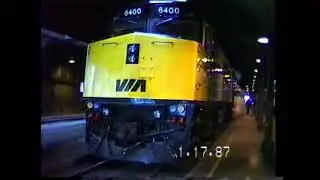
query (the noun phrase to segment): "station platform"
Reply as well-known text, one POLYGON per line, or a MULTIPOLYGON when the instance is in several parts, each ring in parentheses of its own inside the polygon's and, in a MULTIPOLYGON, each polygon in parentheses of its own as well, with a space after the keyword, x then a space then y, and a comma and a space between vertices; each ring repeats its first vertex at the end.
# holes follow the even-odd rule
POLYGON ((80 113, 78 114, 74 114, 58 115, 53 115, 45 116, 41 116, 41 123, 49 123, 63 121, 68 121, 84 119, 85 118, 85 114, 84 113, 80 113))
POLYGON ((235 119, 233 123, 229 126, 230 130, 224 143, 230 147, 230 152, 227 158, 224 158, 219 161, 216 169, 212 170, 213 178, 217 178, 228 177, 231 179, 259 179, 274 178, 274 168, 269 162, 272 157, 263 155, 264 130, 258 130, 258 123, 255 118, 254 114, 247 115, 244 106, 239 106, 234 115, 235 119))

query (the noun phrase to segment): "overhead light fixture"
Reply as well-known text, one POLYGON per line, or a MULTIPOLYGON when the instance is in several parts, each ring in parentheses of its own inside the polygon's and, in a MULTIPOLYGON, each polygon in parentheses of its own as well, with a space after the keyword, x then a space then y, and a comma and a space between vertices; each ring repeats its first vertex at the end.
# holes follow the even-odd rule
POLYGON ((266 37, 260 37, 260 39, 259 37, 257 41, 262 44, 267 44, 269 41, 270 40, 266 37))
POLYGON ((255 78, 256 78, 256 75, 252 76, 255 78))
POLYGON ((71 59, 69 61, 70 65, 71 64, 75 63, 75 60, 71 59))
POLYGON ((219 68, 216 68, 212 71, 217 72, 223 72, 223 69, 219 68))
POLYGON ((254 69, 254 72, 257 73, 259 71, 256 69, 254 69))
POLYGON ((260 59, 256 59, 256 62, 259 63, 262 61, 260 59))

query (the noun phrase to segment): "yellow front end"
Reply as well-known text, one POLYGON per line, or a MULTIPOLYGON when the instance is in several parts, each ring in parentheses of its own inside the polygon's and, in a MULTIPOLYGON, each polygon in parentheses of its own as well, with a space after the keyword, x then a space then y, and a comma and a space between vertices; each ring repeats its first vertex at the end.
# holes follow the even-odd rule
POLYGON ((203 53, 199 50, 198 43, 194 41, 173 38, 165 36, 145 33, 132 33, 125 35, 111 38, 93 43, 89 45, 85 74, 84 89, 83 97, 106 98, 138 98, 176 100, 205 100, 207 95, 206 91, 205 74, 204 70, 199 65, 199 59, 204 57, 203 53), (139 44, 138 62, 135 64, 126 63, 130 56, 128 44, 139 44))

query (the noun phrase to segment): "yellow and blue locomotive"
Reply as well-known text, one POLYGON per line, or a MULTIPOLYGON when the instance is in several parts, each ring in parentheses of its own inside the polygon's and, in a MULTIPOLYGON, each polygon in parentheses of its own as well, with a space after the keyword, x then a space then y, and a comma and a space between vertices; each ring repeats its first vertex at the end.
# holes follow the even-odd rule
POLYGON ((151 163, 159 163, 171 162, 178 158, 177 154, 180 148, 186 151, 196 144, 203 143, 203 140, 212 137, 222 125, 231 119, 232 107, 232 92, 231 81, 227 81, 231 75, 229 62, 214 40, 212 27, 202 19, 196 16, 187 2, 176 2, 166 3, 154 1, 149 3, 134 5, 130 8, 126 9, 114 18, 112 37, 88 45, 83 98, 86 108, 86 141, 93 153, 98 156, 103 158, 151 163))

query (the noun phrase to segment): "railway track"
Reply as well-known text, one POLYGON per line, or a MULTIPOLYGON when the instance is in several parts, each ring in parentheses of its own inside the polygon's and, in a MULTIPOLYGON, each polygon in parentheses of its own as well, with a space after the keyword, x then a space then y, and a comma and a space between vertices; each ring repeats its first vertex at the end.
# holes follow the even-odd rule
POLYGON ((92 179, 96 180, 112 178, 130 179, 133 177, 140 179, 162 179, 169 176, 171 180, 172 179, 189 179, 190 176, 185 176, 192 171, 201 160, 202 159, 190 159, 177 163, 173 165, 162 165, 158 164, 148 165, 143 163, 121 162, 120 161, 102 160, 96 159, 89 156, 78 159, 72 166, 63 170, 50 175, 50 177, 60 177, 73 178, 77 177, 83 179, 92 179))
POLYGON ((69 166, 63 169, 58 170, 50 173, 51 174, 44 175, 47 177, 57 177, 68 178, 84 174, 89 171, 110 161, 111 160, 100 160, 95 158, 90 155, 86 155, 77 159, 69 166))
MULTIPOLYGON (((144 179, 146 180, 153 179, 221 179, 227 180, 238 179, 239 180, 244 178, 237 178, 223 177, 220 175, 229 175, 224 173, 217 176, 215 167, 218 160, 216 159, 192 159, 194 158, 187 159, 179 163, 172 165, 160 165, 158 164, 148 165, 141 163, 124 162, 107 160, 102 160, 96 159, 88 156, 79 159, 70 167, 58 172, 51 175, 48 177, 55 177, 76 178, 92 180, 115 179, 144 179)), ((211 149, 217 145, 223 142, 227 142, 229 133, 233 128, 232 126, 225 131, 217 137, 210 143, 212 147, 208 145, 211 149)), ((266 178, 269 179, 276 179, 274 178, 266 178)))
MULTIPOLYGON (((79 171, 77 175, 71 177, 73 178, 77 177, 83 179, 89 179, 100 180, 113 178, 114 179, 143 179, 147 180, 152 179, 164 179, 163 175, 170 179, 184 179, 183 176, 189 169, 185 169, 185 172, 181 173, 174 172, 179 168, 170 168, 166 166, 160 165, 146 165, 142 163, 138 163, 118 162, 118 164, 106 164, 96 167, 91 166, 84 170, 79 171), (171 169, 171 172, 167 171, 171 169)), ((181 172, 181 167, 180 170, 181 172)))
MULTIPOLYGON (((192 170, 197 163, 196 161, 182 162, 182 166, 180 165, 173 166, 161 165, 148 165, 141 163, 120 162, 108 160, 100 160, 87 155, 78 159, 69 167, 64 169, 57 172, 51 173, 46 177, 59 177, 72 178, 79 177, 83 179, 94 179, 96 180, 101 179, 114 178, 129 179, 133 177, 136 177, 140 179, 156 179, 161 177, 165 174, 166 175, 170 175, 171 179, 188 179, 184 177, 188 172, 192 170)), ((216 138, 219 139, 219 137, 216 138)))

